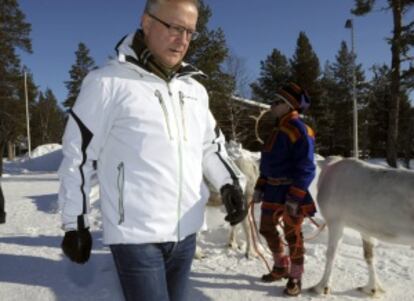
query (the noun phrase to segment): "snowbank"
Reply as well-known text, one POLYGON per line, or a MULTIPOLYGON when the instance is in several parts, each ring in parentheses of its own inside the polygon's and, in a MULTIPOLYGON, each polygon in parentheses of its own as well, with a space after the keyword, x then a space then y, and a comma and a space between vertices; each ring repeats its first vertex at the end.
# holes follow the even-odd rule
MULTIPOLYGON (((61 229, 57 203, 58 179, 55 171, 60 163, 61 153, 59 146, 40 148, 32 159, 5 163, 5 168, 14 172, 2 180, 2 186, 5 194, 8 219, 6 224, 0 226, 0 301, 52 301, 56 300, 63 301, 80 300, 123 301, 122 295, 114 264, 108 248, 102 244, 101 220, 97 188, 93 188, 90 217, 92 234, 94 239, 93 253, 89 262, 84 265, 75 265, 62 255, 60 244, 63 233, 61 229), (32 172, 51 170, 54 172, 32 172)), ((225 222, 223 208, 217 207, 208 207, 206 215, 207 230, 201 233, 198 242, 207 256, 204 260, 194 260, 191 275, 190 301, 267 301, 288 300, 283 294, 284 282, 278 282, 269 284, 260 282, 260 276, 267 272, 263 263, 258 259, 246 259, 242 250, 229 250, 227 246, 229 227, 225 222)), ((342 245, 339 250, 333 273, 332 296, 316 296, 304 291, 301 296, 293 300, 308 301, 347 300, 351 301, 370 300, 354 288, 364 285, 368 279, 359 234, 351 230, 346 230, 342 245)), ((387 291, 382 300, 393 301, 414 301, 414 248, 407 246, 386 244, 380 242, 376 250, 378 275, 387 291)), ((306 263, 303 284, 305 289, 317 283, 322 275, 325 258, 327 230, 324 230, 320 235, 306 243, 306 263)), ((308 222, 304 226, 305 238, 314 232, 315 227, 308 222)), ((315 180, 310 189, 312 194, 316 195, 315 180)), ((317 221, 322 222, 321 216, 317 216, 317 221)), ((270 260, 270 256, 265 252, 266 259, 270 260)))

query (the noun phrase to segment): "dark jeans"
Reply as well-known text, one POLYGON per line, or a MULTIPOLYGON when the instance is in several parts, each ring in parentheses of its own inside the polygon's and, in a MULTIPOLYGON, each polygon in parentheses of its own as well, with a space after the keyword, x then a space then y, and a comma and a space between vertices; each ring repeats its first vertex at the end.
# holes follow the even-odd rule
POLYGON ((141 244, 119 244, 110 246, 118 273, 125 298, 128 301, 134 300, 141 301, 182 301, 187 300, 190 269, 195 250, 196 242, 196 235, 194 234, 177 243, 173 242, 141 244))

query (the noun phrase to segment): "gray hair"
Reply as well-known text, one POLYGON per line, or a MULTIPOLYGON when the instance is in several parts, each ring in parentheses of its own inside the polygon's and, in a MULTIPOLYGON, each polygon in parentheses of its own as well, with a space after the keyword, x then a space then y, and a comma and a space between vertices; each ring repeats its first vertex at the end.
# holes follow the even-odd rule
POLYGON ((163 3, 175 1, 180 2, 188 2, 192 4, 199 10, 200 6, 199 0, 147 0, 146 3, 145 7, 144 12, 153 14, 158 10, 159 6, 163 4, 163 3))

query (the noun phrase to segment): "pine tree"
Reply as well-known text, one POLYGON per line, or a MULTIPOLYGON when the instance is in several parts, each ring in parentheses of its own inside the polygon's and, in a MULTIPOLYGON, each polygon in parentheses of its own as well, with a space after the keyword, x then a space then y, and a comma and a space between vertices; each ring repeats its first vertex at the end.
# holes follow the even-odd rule
POLYGON ((293 80, 301 85, 311 92, 312 88, 316 90, 317 83, 318 79, 321 74, 320 69, 320 65, 319 60, 316 54, 313 50, 312 46, 308 38, 304 32, 300 32, 297 40, 295 53, 290 61, 292 68, 293 76, 293 80))
MULTIPOLYGON (((387 161, 390 166, 397 167, 398 145, 398 135, 399 115, 401 98, 401 91, 402 81, 412 85, 412 74, 414 74, 414 66, 411 64, 409 68, 404 71, 401 66, 402 58, 410 60, 407 55, 414 45, 414 23, 411 19, 407 18, 410 23, 403 25, 404 17, 414 6, 414 0, 388 0, 388 9, 392 11, 393 19, 393 35, 390 40, 392 56, 391 61, 391 100, 388 107, 389 115, 387 134, 387 161)), ((355 8, 351 11, 356 15, 365 15, 373 10, 376 0, 355 0, 355 8)))
POLYGON ((35 105, 33 114, 32 141, 33 147, 45 144, 52 143, 60 143, 61 138, 63 133, 64 125, 64 113, 59 106, 55 96, 51 89, 46 89, 45 93, 39 93, 38 101, 35 105))
MULTIPOLYGON (((31 25, 26 22, 24 13, 20 9, 17 0, 10 0, 6 1, 2 0, 0 7, 0 101, 0 153, 2 158, 6 146, 8 142, 12 141, 14 134, 14 128, 23 122, 16 117, 15 112, 17 108, 16 104, 22 100, 18 98, 18 93, 19 83, 22 79, 20 69, 21 71, 20 61, 16 51, 17 48, 28 53, 32 52, 30 36, 31 25)), ((0 160, 0 176, 2 172, 2 160, 0 160)))
MULTIPOLYGON (((327 107, 321 113, 329 112, 330 119, 326 126, 329 127, 329 138, 326 137, 322 138, 329 142, 328 147, 330 154, 336 154, 350 157, 353 143, 353 137, 352 133, 353 123, 352 109, 353 111, 352 96, 352 88, 353 56, 348 49, 346 43, 342 42, 334 63, 328 66, 328 71, 325 71, 324 77, 322 81, 324 89, 323 96, 323 105, 327 107)), ((356 73, 357 83, 364 83, 364 76, 361 65, 357 65, 355 73, 356 73)), ((357 94, 361 96, 364 86, 360 84, 357 87, 357 94)), ((362 98, 359 98, 359 103, 362 108, 365 104, 362 98)))
POLYGON ((299 84, 307 90, 311 98, 311 105, 307 115, 311 118, 309 121, 319 135, 321 126, 318 124, 323 122, 324 114, 323 116, 320 103, 321 91, 319 79, 321 75, 319 59, 314 51, 308 38, 304 32, 300 32, 297 41, 295 53, 290 61, 292 72, 292 77, 293 81, 299 84))
POLYGON ((266 102, 268 103, 275 99, 276 92, 278 88, 284 83, 291 79, 291 70, 287 59, 278 49, 273 49, 271 53, 265 60, 260 62, 261 67, 260 70, 260 74, 259 78, 255 82, 251 84, 252 92, 252 98, 258 101, 266 102))
POLYGON ((407 94, 403 92, 400 98, 401 102, 399 116, 400 114, 398 145, 399 145, 398 152, 398 157, 404 158, 406 167, 409 168, 409 160, 413 157, 414 153, 414 109, 411 105, 407 94))
POLYGON ((80 91, 81 85, 83 80, 90 71, 96 68, 95 62, 89 53, 89 50, 85 44, 81 42, 78 44, 78 48, 76 52, 75 51, 76 60, 75 64, 71 68, 69 72, 70 76, 70 80, 65 82, 66 87, 68 90, 68 94, 67 98, 63 103, 64 107, 68 108, 72 108, 80 91))
POLYGON ((318 120, 318 130, 316 142, 317 144, 317 151, 320 155, 325 156, 335 154, 335 137, 334 126, 336 122, 335 117, 333 103, 336 97, 336 83, 334 74, 330 63, 329 61, 325 64, 322 78, 320 83, 322 92, 320 96, 320 106, 321 110, 320 114, 324 116, 322 119, 318 120))
POLYGON ((389 116, 388 109, 391 96, 390 70, 388 66, 384 65, 380 66, 376 65, 372 67, 373 76, 370 82, 370 91, 368 100, 367 115, 368 139, 368 147, 370 151, 370 157, 386 157, 386 142, 388 123, 389 116))
POLYGON ((231 125, 228 118, 230 107, 229 103, 235 88, 235 81, 233 77, 222 70, 222 64, 227 57, 229 51, 227 47, 223 30, 220 28, 213 30, 208 29, 208 22, 212 15, 211 8, 202 1, 200 1, 199 17, 197 27, 197 31, 201 34, 196 40, 191 42, 190 47, 186 56, 185 61, 195 66, 206 74, 208 78, 206 79, 199 78, 198 80, 205 86, 209 94, 210 100, 210 107, 216 119, 219 126, 228 138, 231 134, 231 125))

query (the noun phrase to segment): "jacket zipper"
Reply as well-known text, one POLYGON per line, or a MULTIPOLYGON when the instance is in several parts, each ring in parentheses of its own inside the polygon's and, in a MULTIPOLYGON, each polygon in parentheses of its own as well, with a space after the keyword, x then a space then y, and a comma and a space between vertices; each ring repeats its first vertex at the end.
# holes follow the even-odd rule
POLYGON ((178 163, 178 192, 177 213, 177 240, 179 241, 181 240, 180 227, 181 210, 182 190, 182 185, 183 180, 182 171, 182 146, 180 137, 181 137, 179 122, 177 118, 177 114, 176 107, 174 104, 174 100, 172 96, 173 95, 170 88, 170 86, 167 82, 167 86, 171 102, 172 103, 173 113, 178 135, 177 147, 178 157, 179 162, 178 163))
POLYGON ((179 91, 180 106, 181 112, 181 118, 182 122, 183 134, 184 141, 187 141, 187 131, 185 117, 185 110, 184 103, 185 105, 184 98, 184 93, 181 91, 179 91))
POLYGON ((118 205, 119 213, 119 219, 118 223, 119 225, 123 223, 124 221, 124 198, 123 200, 124 194, 124 182, 125 184, 124 177, 124 163, 122 162, 117 166, 118 172, 117 184, 119 195, 118 205))
POLYGON ((158 99, 162 109, 167 128, 168 133, 170 140, 173 140, 173 138, 169 122, 169 117, 167 108, 162 96, 161 92, 159 90, 155 90, 154 94, 158 99))

